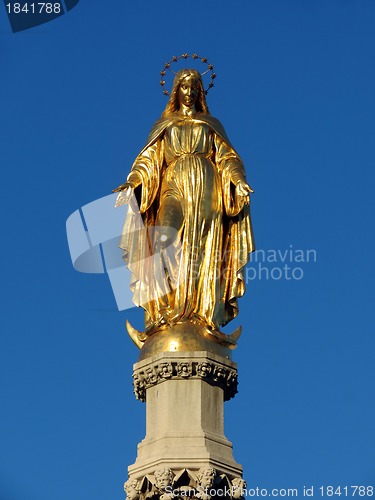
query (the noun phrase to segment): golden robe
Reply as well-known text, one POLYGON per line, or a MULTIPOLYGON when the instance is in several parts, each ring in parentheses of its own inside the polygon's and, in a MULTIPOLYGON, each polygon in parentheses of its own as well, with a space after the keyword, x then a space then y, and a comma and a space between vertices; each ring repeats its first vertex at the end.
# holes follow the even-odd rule
POLYGON ((254 247, 249 208, 235 194, 235 185, 238 180, 245 180, 245 172, 241 159, 231 145, 220 122, 210 115, 201 113, 188 117, 176 113, 155 122, 143 151, 137 156, 127 181, 141 181, 141 185, 135 190, 145 230, 140 227, 135 213, 130 209, 125 224, 120 246, 124 251, 124 259, 132 273, 131 287, 134 303, 146 310, 146 330, 151 332, 161 325, 177 323, 187 320, 197 322, 217 331, 238 314, 237 298, 245 293, 243 270, 254 247), (168 252, 161 251, 157 241, 165 228, 173 227, 175 238, 168 242, 168 252))

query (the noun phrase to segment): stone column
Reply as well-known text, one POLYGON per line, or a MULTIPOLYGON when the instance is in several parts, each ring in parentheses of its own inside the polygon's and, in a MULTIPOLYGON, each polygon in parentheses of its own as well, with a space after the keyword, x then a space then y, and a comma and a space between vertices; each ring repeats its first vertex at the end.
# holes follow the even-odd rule
MULTIPOLYGON (((193 352, 163 352, 138 362, 134 366, 134 388, 137 399, 146 402, 146 436, 138 446, 138 452, 136 462, 128 468, 129 476, 128 489, 137 484, 145 490, 156 488, 157 475, 166 472, 166 483, 175 483, 178 477, 180 487, 183 482, 196 486, 205 482, 217 483, 217 479, 224 480, 230 485, 233 479, 242 477, 242 467, 233 459, 232 444, 224 435, 224 401, 233 397, 237 392, 237 368, 235 363, 226 358, 207 351, 193 352), (151 483, 145 486, 145 478, 151 479, 151 483), (201 478, 206 470, 207 479, 201 478)), ((129 497, 133 496, 127 491, 129 497)))

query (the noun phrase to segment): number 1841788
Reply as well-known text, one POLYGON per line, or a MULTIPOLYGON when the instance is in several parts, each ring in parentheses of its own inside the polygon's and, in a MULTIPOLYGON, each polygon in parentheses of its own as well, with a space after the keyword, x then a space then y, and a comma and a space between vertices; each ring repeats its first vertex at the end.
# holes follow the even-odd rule
POLYGON ((57 14, 61 12, 61 4, 57 2, 53 3, 47 3, 37 2, 29 3, 8 3, 6 6, 9 14, 19 14, 23 13, 38 14, 46 13, 47 14, 57 14))
POLYGON ((374 495, 374 490, 373 486, 351 485, 353 486, 340 486, 336 487, 332 486, 322 486, 319 488, 321 496, 341 496, 341 495, 346 497, 351 496, 357 496, 362 497, 366 496, 369 497, 374 495))

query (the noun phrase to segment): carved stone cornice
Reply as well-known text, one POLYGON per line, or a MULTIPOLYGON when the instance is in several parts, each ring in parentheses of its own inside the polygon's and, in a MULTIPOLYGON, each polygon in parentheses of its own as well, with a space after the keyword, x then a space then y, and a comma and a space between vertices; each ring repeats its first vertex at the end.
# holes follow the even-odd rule
POLYGON ((244 500, 246 493, 246 483, 242 477, 231 477, 225 474, 221 474, 217 469, 210 467, 204 467, 197 470, 185 469, 179 470, 173 470, 169 468, 161 468, 154 470, 152 474, 139 477, 131 476, 124 484, 124 489, 127 495, 127 500, 170 500, 174 499, 209 500, 220 498, 222 500, 244 500))
POLYGON ((169 380, 202 380, 213 386, 217 386, 223 389, 225 402, 234 397, 237 392, 238 380, 237 369, 236 364, 229 360, 208 352, 199 352, 185 353, 163 353, 135 364, 134 366, 133 379, 134 392, 137 399, 142 401, 146 401, 146 397, 147 389, 158 384, 163 383, 169 380))

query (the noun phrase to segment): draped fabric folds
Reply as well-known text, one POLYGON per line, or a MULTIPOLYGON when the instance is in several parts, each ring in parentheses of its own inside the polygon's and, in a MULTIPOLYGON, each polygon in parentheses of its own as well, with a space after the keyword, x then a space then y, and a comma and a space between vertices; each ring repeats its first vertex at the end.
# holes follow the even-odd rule
POLYGON ((236 181, 245 180, 245 173, 242 161, 230 143, 220 122, 208 114, 199 113, 191 117, 184 117, 176 113, 156 122, 143 149, 137 157, 127 180, 141 183, 135 191, 137 202, 130 205, 120 245, 124 252, 123 257, 132 273, 131 287, 134 304, 144 307, 146 314, 146 329, 150 331, 158 326, 188 320, 197 322, 217 330, 235 317, 238 312, 237 299, 245 293, 243 270, 254 247, 249 208, 235 194, 236 181))

